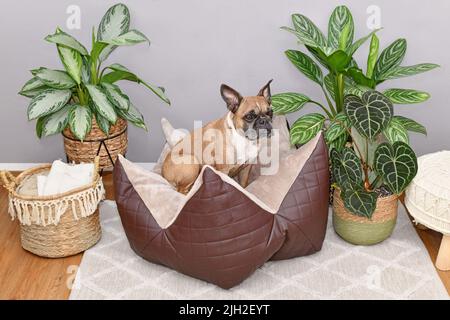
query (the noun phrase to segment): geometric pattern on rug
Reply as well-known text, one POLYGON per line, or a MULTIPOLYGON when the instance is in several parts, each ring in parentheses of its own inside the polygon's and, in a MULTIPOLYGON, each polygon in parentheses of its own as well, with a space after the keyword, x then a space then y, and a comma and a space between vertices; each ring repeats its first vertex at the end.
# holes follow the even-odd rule
POLYGON ((392 236, 388 240, 373 246, 354 246, 343 241, 333 230, 330 217, 326 237, 321 251, 312 255, 283 261, 269 261, 241 284, 229 290, 225 290, 203 281, 186 276, 166 267, 150 263, 137 256, 130 248, 121 224, 115 203, 111 201, 104 201, 99 208, 103 235, 99 243, 85 252, 74 282, 70 299, 256 299, 443 299, 450 299, 434 267, 425 247, 415 231, 402 205, 399 205, 398 221, 392 236))

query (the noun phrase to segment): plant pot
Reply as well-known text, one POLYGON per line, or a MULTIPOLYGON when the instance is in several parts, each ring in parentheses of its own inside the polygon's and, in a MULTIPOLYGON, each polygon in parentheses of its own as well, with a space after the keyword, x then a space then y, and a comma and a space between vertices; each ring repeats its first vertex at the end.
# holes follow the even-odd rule
POLYGON ((63 132, 64 142, 64 146, 68 162, 83 163, 92 163, 97 154, 99 155, 100 159, 99 170, 112 168, 119 154, 125 155, 127 148, 128 141, 127 136, 127 121, 120 118, 117 120, 116 124, 110 127, 109 136, 105 135, 101 129, 98 126, 95 119, 93 117, 91 130, 82 142, 73 135, 69 127, 66 128, 63 132))
POLYGON ((396 224, 397 217, 398 201, 397 195, 392 195, 385 197, 378 198, 376 208, 371 219, 354 215, 345 208, 339 189, 335 189, 333 200, 333 225, 337 234, 347 242, 357 245, 372 245, 383 241, 389 237, 392 233, 396 224))

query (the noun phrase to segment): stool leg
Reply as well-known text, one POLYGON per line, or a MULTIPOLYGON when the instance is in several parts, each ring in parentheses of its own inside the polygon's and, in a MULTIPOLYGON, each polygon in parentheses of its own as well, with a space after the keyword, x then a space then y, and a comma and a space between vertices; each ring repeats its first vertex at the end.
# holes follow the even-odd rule
POLYGON ((443 235, 439 251, 436 262, 436 266, 439 270, 446 271, 450 270, 450 235, 443 235))

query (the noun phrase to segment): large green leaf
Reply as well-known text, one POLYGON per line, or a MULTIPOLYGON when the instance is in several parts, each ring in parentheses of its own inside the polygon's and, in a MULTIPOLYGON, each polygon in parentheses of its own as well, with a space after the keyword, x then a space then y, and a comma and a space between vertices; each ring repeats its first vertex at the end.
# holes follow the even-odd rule
POLYGON ((93 105, 94 109, 102 116, 107 119, 110 123, 115 124, 117 120, 117 116, 112 103, 111 103, 103 89, 99 86, 91 85, 86 84, 86 88, 87 88, 91 98, 93 105))
POLYGON ((43 83, 49 87, 57 89, 69 89, 77 85, 75 82, 65 71, 48 69, 43 67, 30 71, 34 76, 39 78, 43 83))
POLYGON ((332 163, 333 176, 337 184, 344 190, 353 186, 362 186, 362 169, 360 160, 355 153, 353 149, 349 148, 345 148, 340 151, 333 149, 330 154, 332 163))
POLYGON ((403 127, 409 131, 410 131, 423 134, 426 135, 427 133, 427 131, 425 127, 417 122, 409 118, 401 116, 394 116, 393 119, 395 118, 398 121, 403 125, 403 127))
POLYGON ((46 41, 67 47, 75 50, 81 54, 84 55, 88 55, 88 52, 84 46, 77 40, 75 38, 59 29, 56 33, 52 35, 48 35, 45 39, 46 41))
POLYGON ((113 84, 106 83, 102 83, 101 85, 110 101, 112 103, 118 108, 120 109, 127 110, 129 109, 130 104, 129 97, 122 93, 119 87, 113 84))
POLYGON ((29 120, 33 120, 47 115, 55 112, 59 110, 66 105, 71 97, 71 91, 67 89, 63 90, 53 89, 47 89, 33 98, 32 99, 28 107, 28 111, 27 112, 29 120))
POLYGON ((114 38, 102 40, 102 41, 111 45, 120 46, 126 46, 133 45, 144 42, 148 42, 150 45, 150 40, 141 32, 137 30, 131 30, 114 38))
POLYGON ((130 14, 128 8, 123 4, 120 3, 110 7, 103 17, 99 25, 97 35, 97 40, 101 41, 105 40, 109 40, 117 37, 121 35, 129 30, 130 20, 130 14))
POLYGON ((370 88, 374 88, 376 84, 374 80, 365 76, 361 69, 353 67, 345 71, 345 74, 353 80, 356 84, 370 88))
POLYGON ((81 72, 81 78, 83 83, 90 83, 91 79, 91 75, 90 62, 89 57, 85 56, 84 55, 83 60, 81 72))
POLYGON ((50 88, 44 84, 38 77, 33 77, 33 78, 27 81, 19 92, 20 95, 27 97, 32 98, 46 90, 50 88))
POLYGON ((384 130, 384 134, 388 141, 392 144, 398 141, 400 141, 409 144, 409 138, 407 130, 402 124, 399 120, 394 117, 393 117, 388 125, 384 130))
POLYGON ((81 84, 81 76, 82 66, 83 62, 81 54, 75 50, 61 45, 57 45, 58 52, 61 60, 67 72, 77 84, 81 84))
POLYGON ((131 103, 130 104, 130 108, 127 110, 116 109, 120 117, 127 120, 131 123, 137 127, 147 130, 147 128, 144 121, 144 117, 143 116, 135 106, 131 103))
POLYGON ((388 143, 381 143, 375 152, 375 160, 374 166, 377 173, 382 177, 383 181, 394 194, 401 194, 406 188, 415 176, 418 168, 416 155, 410 146, 403 142, 396 142, 392 145, 388 143))
POLYGON ((394 68, 392 68, 381 76, 378 80, 386 80, 399 78, 412 76, 418 74, 426 72, 436 68, 440 66, 436 64, 426 63, 421 63, 423 64, 419 64, 411 66, 398 66, 394 68))
POLYGON ((41 136, 47 136, 59 133, 65 129, 68 124, 69 120, 69 115, 72 109, 72 106, 66 105, 65 107, 56 112, 44 117, 42 124, 42 129, 41 136))
POLYGON ((144 81, 125 67, 122 65, 116 63, 105 68, 113 70, 112 72, 106 74, 102 77, 101 82, 114 83, 120 80, 126 80, 136 82, 142 84, 148 88, 161 99, 168 104, 170 104, 170 100, 166 95, 163 88, 154 85, 148 84, 150 83, 144 81))
POLYGON ((110 55, 110 54, 118 47, 114 45, 107 45, 106 47, 102 49, 98 57, 98 59, 102 62, 106 60, 110 55))
POLYGON ((311 101, 309 97, 299 93, 282 93, 278 94, 272 95, 271 102, 273 110, 276 114, 280 114, 282 115, 295 112, 299 110, 307 103, 311 101))
POLYGON ((303 116, 298 119, 292 126, 290 131, 290 135, 291 143, 295 145, 296 144, 303 144, 307 142, 316 136, 318 132, 322 129, 324 124, 325 118, 322 114, 315 113, 311 113, 303 116))
POLYGON ((295 50, 287 50, 285 53, 289 60, 293 63, 295 67, 311 80, 317 83, 322 86, 323 80, 323 76, 322 72, 320 68, 310 57, 303 53, 299 51, 295 50))
POLYGON ((344 99, 344 106, 345 112, 353 126, 358 130, 358 132, 370 140, 374 140, 386 127, 389 123, 393 115, 393 106, 391 101, 382 94, 373 90, 365 92, 361 97, 353 95, 347 95, 344 99))
POLYGON ((336 116, 331 122, 325 133, 325 138, 327 142, 328 143, 332 142, 341 136, 347 133, 347 128, 351 127, 350 126, 350 122, 348 118, 345 114, 345 113, 342 112, 336 115, 336 116))
POLYGON ((382 93, 391 100, 395 104, 411 104, 424 102, 430 98, 430 95, 426 92, 416 90, 412 89, 401 89, 394 88, 388 89, 382 93))
POLYGON ((345 147, 348 140, 348 133, 344 132, 346 133, 344 133, 334 140, 330 142, 327 142, 328 148, 330 150, 336 149, 337 151, 341 151, 345 147))
POLYGON ((292 14, 292 20, 295 30, 288 28, 282 28, 284 29, 293 32, 298 38, 300 42, 306 45, 313 47, 324 49, 328 46, 326 42, 325 37, 322 32, 318 29, 310 19, 303 15, 299 14, 292 14))
POLYGON ((373 33, 371 40, 368 58, 367 61, 367 69, 366 75, 368 78, 372 78, 373 73, 377 59, 378 59, 379 47, 379 40, 375 33, 374 35, 373 33))
POLYGON ((375 65, 373 77, 377 80, 382 80, 392 69, 398 67, 402 61, 406 53, 407 43, 405 39, 399 39, 395 41, 382 51, 375 65))
POLYGON ((71 131, 75 137, 83 141, 86 135, 90 132, 92 124, 92 112, 88 106, 74 105, 69 115, 69 124, 71 131))
POLYGON ((342 199, 346 208, 352 213, 358 216, 369 218, 370 220, 376 208, 377 196, 376 192, 369 192, 361 188, 356 188, 352 189, 343 190, 341 194, 342 199))
POLYGON ((328 46, 336 49, 340 49, 339 42, 344 31, 348 33, 344 45, 344 49, 347 49, 352 44, 354 35, 354 25, 353 18, 349 9, 345 6, 337 6, 334 10, 330 17, 328 25, 328 46), (348 30, 344 29, 348 28, 348 30))
POLYGON ((337 50, 326 58, 327 65, 329 70, 335 73, 341 73, 345 71, 349 66, 350 62, 351 64, 352 57, 348 55, 343 51, 341 50, 337 50))

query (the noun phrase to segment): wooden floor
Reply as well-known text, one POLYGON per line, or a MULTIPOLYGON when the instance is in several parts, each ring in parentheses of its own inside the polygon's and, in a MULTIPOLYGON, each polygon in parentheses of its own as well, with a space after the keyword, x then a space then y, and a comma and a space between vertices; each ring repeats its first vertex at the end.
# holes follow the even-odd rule
MULTIPOLYGON (((20 243, 20 233, 19 226, 17 221, 11 221, 7 211, 7 192, 2 188, 0 188, 0 299, 68 299, 70 292, 68 284, 74 276, 73 270, 74 266, 78 266, 82 258, 82 254, 66 258, 56 259, 51 259, 41 258, 30 253, 22 249, 20 243)), ((420 230, 416 229, 427 249, 433 262, 435 261, 439 247, 442 235, 436 232, 429 230, 420 230)), ((107 199, 114 199, 111 173, 105 173, 103 179, 107 193, 107 199)), ((450 295, 450 272, 444 272, 438 271, 439 274, 450 295)))

